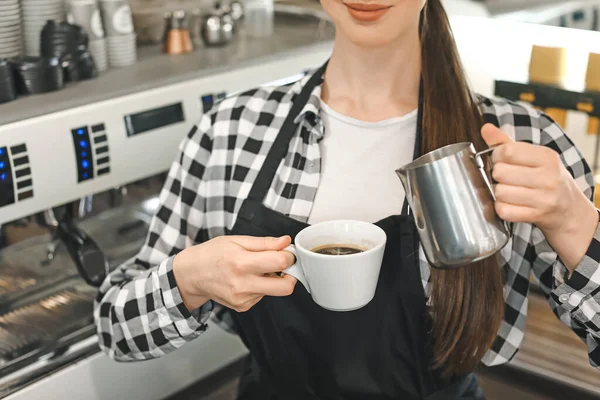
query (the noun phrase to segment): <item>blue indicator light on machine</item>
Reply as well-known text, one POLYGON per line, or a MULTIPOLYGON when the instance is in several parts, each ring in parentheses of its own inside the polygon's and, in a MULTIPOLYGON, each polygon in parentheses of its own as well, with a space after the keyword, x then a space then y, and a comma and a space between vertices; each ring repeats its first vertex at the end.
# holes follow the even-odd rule
POLYGON ((79 135, 83 135, 84 133, 84 129, 81 128, 77 130, 77 134, 79 135))
POLYGON ((89 167, 89 162, 87 160, 83 160, 82 163, 81 162, 83 168, 86 169, 89 167))
POLYGON ((3 169, 5 166, 5 162, 1 161, 3 162, 0 162, 0 169, 3 169))
POLYGON ((87 146, 87 142, 83 140, 81 142, 80 140, 80 144, 79 142, 81 148, 86 148, 87 146))
POLYGON ((0 148, 0 155, 1 157, 4 153, 4 149, 0 148))
POLYGON ((83 151, 81 153, 81 157, 83 158, 87 157, 87 152, 83 151))
POLYGON ((0 174, 0 180, 2 181, 6 180, 7 175, 5 174, 7 173, 4 173, 0 174))
POLYGON ((89 176, 87 172, 84 172, 82 175, 83 179, 88 179, 88 175, 89 176))

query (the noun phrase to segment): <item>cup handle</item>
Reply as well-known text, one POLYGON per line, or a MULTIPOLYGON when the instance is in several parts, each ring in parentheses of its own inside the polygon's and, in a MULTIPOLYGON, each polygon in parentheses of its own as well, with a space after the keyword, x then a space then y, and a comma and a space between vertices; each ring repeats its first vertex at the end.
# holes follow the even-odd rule
MULTIPOLYGON (((488 175, 485 170, 485 165, 483 162, 482 157, 486 155, 490 155, 494 150, 501 145, 494 145, 485 150, 478 152, 474 155, 474 159, 478 167, 481 171, 488 190, 491 195, 495 203, 497 199, 488 175)), ((510 227, 506 221, 502 220, 504 226, 507 232, 510 232, 510 227)))
POLYGON ((283 251, 287 251, 291 253, 295 256, 295 261, 293 265, 282 272, 289 275, 290 275, 296 278, 306 289, 310 294, 310 287, 306 278, 303 271, 296 249, 294 245, 287 246, 283 251))

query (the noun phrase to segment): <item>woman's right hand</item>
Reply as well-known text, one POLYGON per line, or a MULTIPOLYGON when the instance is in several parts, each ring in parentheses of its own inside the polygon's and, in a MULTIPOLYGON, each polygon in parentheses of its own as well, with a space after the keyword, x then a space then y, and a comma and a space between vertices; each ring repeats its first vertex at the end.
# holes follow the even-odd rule
POLYGON ((190 311, 197 309, 210 299, 239 312, 246 312, 265 296, 288 296, 293 292, 296 281, 294 277, 285 274, 281 276, 274 274, 283 271, 294 263, 294 255, 284 250, 291 242, 291 237, 285 236, 280 238, 240 236, 222 236, 184 250, 175 257, 173 263, 173 272, 184 303, 190 311))

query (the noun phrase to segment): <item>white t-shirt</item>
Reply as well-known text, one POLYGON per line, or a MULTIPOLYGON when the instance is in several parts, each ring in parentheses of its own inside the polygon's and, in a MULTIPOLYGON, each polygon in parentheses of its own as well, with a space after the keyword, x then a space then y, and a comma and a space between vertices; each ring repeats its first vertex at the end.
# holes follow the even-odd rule
POLYGON ((417 120, 417 109, 404 116, 377 122, 364 122, 342 115, 321 101, 321 114, 324 125, 324 137, 320 144, 321 154, 321 178, 308 222, 312 224, 333 219, 354 219, 369 222, 376 222, 391 215, 396 215, 401 213, 405 195, 401 182, 395 173, 396 169, 412 161, 415 141, 417 120))

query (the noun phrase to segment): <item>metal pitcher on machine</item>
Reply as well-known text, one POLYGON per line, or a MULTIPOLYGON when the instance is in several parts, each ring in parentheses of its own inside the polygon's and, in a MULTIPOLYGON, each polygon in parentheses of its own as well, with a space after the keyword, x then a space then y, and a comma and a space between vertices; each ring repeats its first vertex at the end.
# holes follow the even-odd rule
POLYGON ((432 266, 438 268, 455 268, 467 265, 494 255, 506 245, 510 237, 508 225, 497 216, 494 205, 495 197, 493 189, 484 167, 483 156, 491 152, 493 148, 477 153, 472 143, 457 143, 439 149, 422 156, 396 171, 404 187, 426 257, 432 266))

